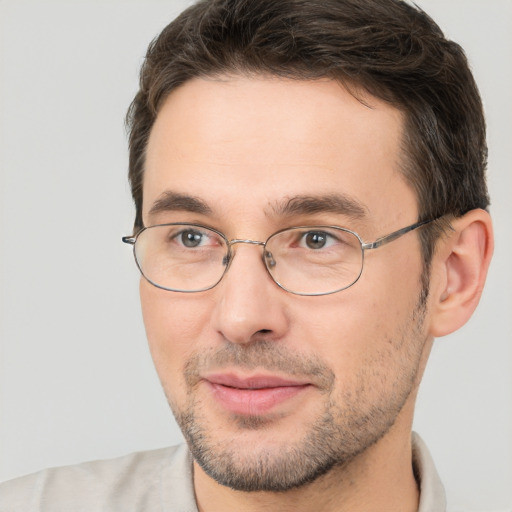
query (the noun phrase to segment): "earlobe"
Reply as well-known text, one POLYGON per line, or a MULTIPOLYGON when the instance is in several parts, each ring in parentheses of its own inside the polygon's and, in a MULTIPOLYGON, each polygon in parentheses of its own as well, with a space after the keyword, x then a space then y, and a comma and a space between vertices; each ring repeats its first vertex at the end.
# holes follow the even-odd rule
POLYGON ((452 222, 453 232, 440 240, 432 262, 432 276, 435 280, 432 290, 431 303, 431 317, 430 330, 432 336, 437 337, 446 335, 458 329, 468 321, 477 306, 482 292, 493 250, 493 234, 491 218, 485 210, 475 209, 452 222))

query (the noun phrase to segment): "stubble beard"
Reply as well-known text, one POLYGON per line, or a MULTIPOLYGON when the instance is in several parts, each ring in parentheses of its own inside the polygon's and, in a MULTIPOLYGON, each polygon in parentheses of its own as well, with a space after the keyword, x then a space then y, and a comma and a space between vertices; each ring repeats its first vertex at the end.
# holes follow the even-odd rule
MULTIPOLYGON (((263 339, 246 345, 229 344, 218 350, 192 357, 188 362, 185 374, 189 397, 186 407, 179 408, 170 400, 171 407, 194 458, 205 473, 220 484, 239 491, 252 492, 283 492, 309 484, 336 467, 346 466, 387 434, 416 386, 422 351, 426 338, 422 331, 428 290, 423 289, 408 325, 399 329, 394 340, 383 340, 382 346, 393 347, 394 352, 402 348, 399 375, 390 375, 387 368, 382 368, 382 373, 375 377, 375 366, 358 369, 354 391, 335 394, 335 374, 322 362, 314 357, 300 357, 285 350, 277 343, 263 339), (271 447, 265 443, 265 436, 271 437, 272 420, 257 416, 234 415, 233 420, 242 436, 248 431, 260 431, 263 443, 237 443, 237 439, 215 439, 216 434, 209 427, 208 419, 202 414, 203 406, 193 391, 198 382, 199 369, 212 361, 250 370, 257 367, 284 372, 290 375, 314 375, 325 402, 324 411, 305 427, 302 437, 287 444, 271 447), (368 390, 369 386, 380 389, 377 395, 368 390)), ((371 361, 381 359, 386 349, 382 353, 376 352, 371 361)))

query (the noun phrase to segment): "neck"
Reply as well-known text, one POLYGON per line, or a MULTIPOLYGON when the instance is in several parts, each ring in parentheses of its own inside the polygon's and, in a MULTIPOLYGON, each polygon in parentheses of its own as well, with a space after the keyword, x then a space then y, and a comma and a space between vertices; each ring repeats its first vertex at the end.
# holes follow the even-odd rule
POLYGON ((410 422, 402 427, 398 421, 385 436, 350 463, 342 467, 336 467, 307 486, 284 492, 246 492, 236 491, 217 483, 207 475, 194 462, 194 482, 199 512, 223 512, 227 510, 236 510, 242 512, 259 512, 263 511, 296 512, 344 512, 381 512, 385 511, 402 512, 416 512, 418 508, 419 493, 412 466, 412 452, 410 430, 410 422))

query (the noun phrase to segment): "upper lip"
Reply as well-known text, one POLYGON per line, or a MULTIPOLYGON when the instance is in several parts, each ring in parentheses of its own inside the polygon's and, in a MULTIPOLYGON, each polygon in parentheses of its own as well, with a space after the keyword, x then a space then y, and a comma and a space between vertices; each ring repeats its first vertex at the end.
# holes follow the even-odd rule
POLYGON ((269 375, 261 375, 241 376, 230 373, 217 373, 208 375, 203 378, 211 383, 224 386, 241 389, 258 389, 284 387, 298 386, 302 386, 310 384, 310 382, 305 380, 298 380, 269 375))

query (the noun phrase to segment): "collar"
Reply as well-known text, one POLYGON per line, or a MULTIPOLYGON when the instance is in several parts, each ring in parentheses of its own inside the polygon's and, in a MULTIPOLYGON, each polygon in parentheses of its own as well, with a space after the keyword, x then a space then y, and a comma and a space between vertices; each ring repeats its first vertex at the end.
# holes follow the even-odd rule
POLYGON ((412 458, 413 468, 420 490, 420 500, 418 512, 446 512, 446 500, 445 491, 430 454, 425 444, 418 434, 412 432, 412 458))

